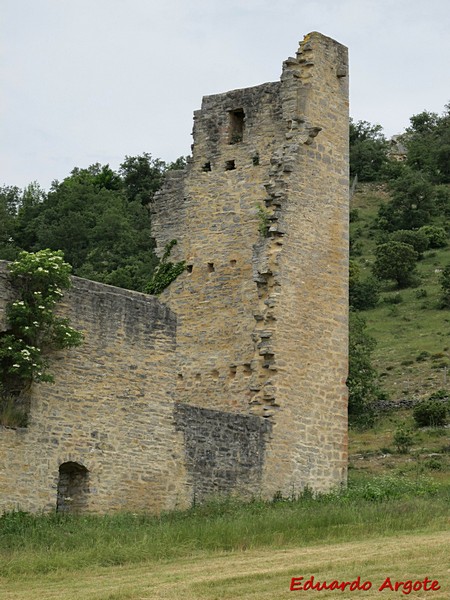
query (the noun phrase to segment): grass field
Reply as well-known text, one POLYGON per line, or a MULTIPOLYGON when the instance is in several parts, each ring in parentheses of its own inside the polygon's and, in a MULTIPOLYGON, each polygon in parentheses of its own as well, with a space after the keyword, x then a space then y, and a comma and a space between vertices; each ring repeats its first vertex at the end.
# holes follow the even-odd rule
POLYGON ((369 599, 403 597, 404 593, 378 589, 387 576, 391 581, 422 580, 426 577, 439 582, 440 590, 429 592, 413 592, 407 597, 440 600, 448 599, 450 592, 449 558, 450 554, 450 536, 444 532, 433 532, 334 544, 320 544, 304 548, 243 550, 224 553, 197 553, 191 556, 155 563, 144 563, 112 567, 89 567, 73 572, 59 572, 9 581, 0 580, 0 597, 4 600, 187 600, 212 600, 227 599, 278 600, 284 598, 307 597, 331 598, 344 597, 369 599), (331 590, 290 592, 289 588, 292 577, 309 578, 312 574, 316 581, 351 581, 360 576, 361 582, 370 581, 373 587, 368 591, 337 591, 331 590))
MULTIPOLYGON (((300 499, 243 504, 235 500, 215 502, 186 511, 154 517, 142 515, 88 516, 79 517, 58 515, 34 516, 19 513, 7 514, 0 518, 0 600, 55 599, 61 600, 180 599, 277 598, 290 597, 289 585, 292 577, 315 577, 316 581, 352 581, 359 576, 374 583, 370 591, 320 591, 320 597, 345 596, 371 598, 379 597, 378 588, 388 575, 392 581, 439 579, 441 590, 431 592, 433 598, 447 598, 450 580, 448 558, 450 554, 450 485, 423 477, 377 476, 358 477, 348 490, 315 498, 307 493, 300 499)), ((318 592, 295 591, 307 598, 318 592)), ((384 592, 385 598, 402 592, 384 592)), ((426 597, 414 592, 413 598, 426 597)))

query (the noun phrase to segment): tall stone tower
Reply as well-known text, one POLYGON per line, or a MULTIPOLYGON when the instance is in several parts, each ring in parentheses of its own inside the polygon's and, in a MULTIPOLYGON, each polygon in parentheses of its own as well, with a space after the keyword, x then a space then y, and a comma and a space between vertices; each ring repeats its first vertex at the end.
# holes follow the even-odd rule
POLYGON ((347 456, 347 380, 348 166, 348 67, 346 47, 314 31, 305 37, 296 54, 284 62, 281 81, 204 97, 201 110, 194 113, 193 156, 185 172, 173 172, 153 205, 153 232, 160 254, 171 240, 177 239, 171 260, 186 260, 187 270, 159 297, 177 316, 175 424, 184 437, 187 478, 197 494, 234 489, 246 493, 294 495, 306 486, 322 491, 345 481, 347 456), (241 441, 230 454, 206 434, 208 429, 232 430, 236 422, 241 441), (250 477, 244 464, 258 462, 250 477), (248 445, 242 440, 248 431, 248 445))

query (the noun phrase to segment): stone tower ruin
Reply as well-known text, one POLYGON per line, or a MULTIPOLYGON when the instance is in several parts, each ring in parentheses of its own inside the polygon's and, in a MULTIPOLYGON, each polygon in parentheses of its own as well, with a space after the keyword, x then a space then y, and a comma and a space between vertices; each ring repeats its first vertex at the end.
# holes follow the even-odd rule
MULTIPOLYGON (((0 430, 0 508, 32 510, 71 509, 63 503, 66 490, 76 511, 159 510, 185 506, 215 494, 250 496, 296 495, 303 489, 326 490, 346 482, 347 442, 348 184, 348 67, 346 47, 314 31, 303 39, 295 56, 285 60, 280 81, 206 97, 194 115, 193 154, 185 170, 171 172, 152 206, 152 231, 160 256, 173 239, 171 261, 186 261, 186 270, 157 298, 77 279, 65 302, 65 312, 85 333, 86 344, 61 354, 54 364, 55 385, 39 384, 33 392, 29 427, 25 430, 0 430)), ((7 281, 0 285, 0 303, 8 298, 7 281)))

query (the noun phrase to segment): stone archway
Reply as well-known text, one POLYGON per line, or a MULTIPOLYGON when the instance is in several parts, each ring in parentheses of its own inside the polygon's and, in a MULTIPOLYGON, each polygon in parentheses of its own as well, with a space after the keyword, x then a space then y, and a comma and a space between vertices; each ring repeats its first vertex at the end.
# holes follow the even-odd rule
POLYGON ((59 475, 57 491, 57 504, 56 508, 57 512, 68 513, 80 513, 86 508, 88 500, 89 489, 88 484, 89 472, 84 466, 76 462, 69 461, 60 465, 59 470, 59 475))

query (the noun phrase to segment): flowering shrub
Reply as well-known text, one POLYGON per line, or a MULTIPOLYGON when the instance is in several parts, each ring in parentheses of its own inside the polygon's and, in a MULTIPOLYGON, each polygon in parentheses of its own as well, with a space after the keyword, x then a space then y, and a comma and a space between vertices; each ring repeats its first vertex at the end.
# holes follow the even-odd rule
POLYGON ((70 276, 71 266, 63 260, 62 252, 47 249, 35 253, 21 252, 17 260, 9 265, 10 281, 18 299, 7 305, 6 312, 9 328, 0 338, 0 372, 2 393, 10 393, 17 394, 33 381, 53 382, 53 377, 48 371, 48 362, 42 351, 53 350, 78 346, 82 340, 82 334, 70 327, 67 319, 55 316, 54 311, 56 304, 62 297, 64 289, 68 289, 71 284, 70 276))

